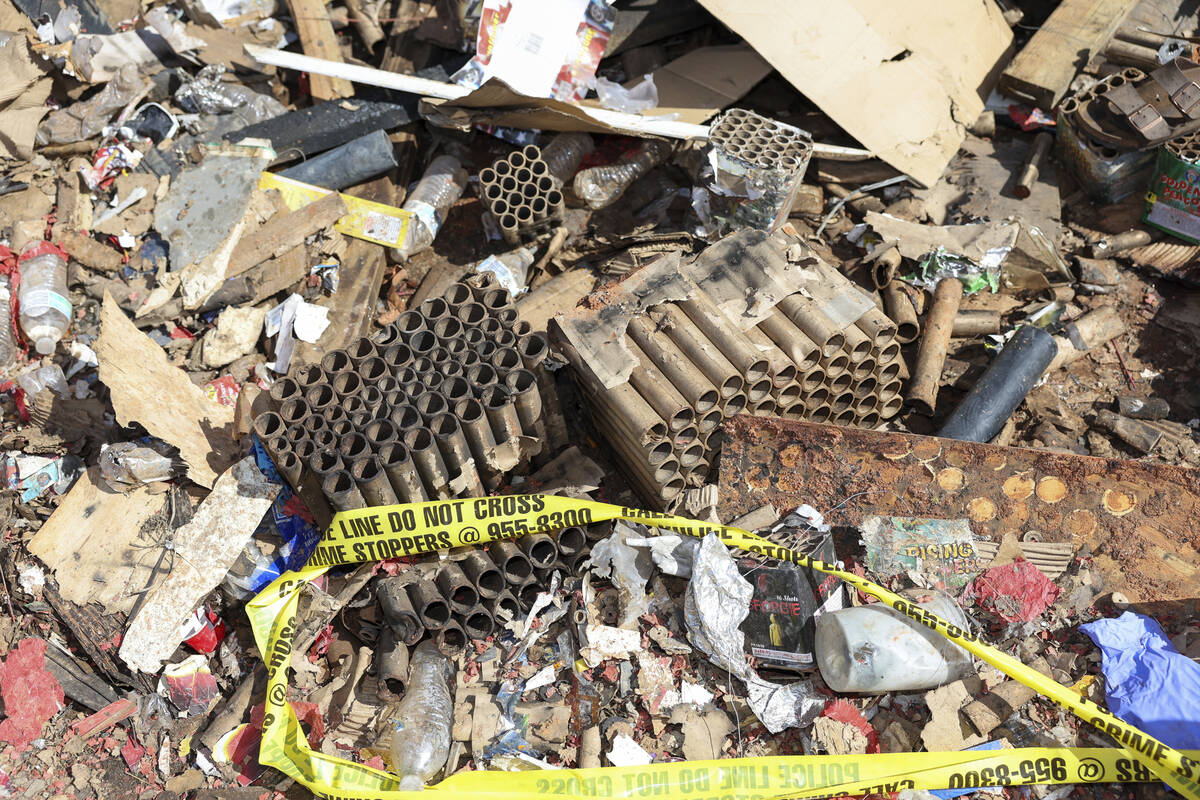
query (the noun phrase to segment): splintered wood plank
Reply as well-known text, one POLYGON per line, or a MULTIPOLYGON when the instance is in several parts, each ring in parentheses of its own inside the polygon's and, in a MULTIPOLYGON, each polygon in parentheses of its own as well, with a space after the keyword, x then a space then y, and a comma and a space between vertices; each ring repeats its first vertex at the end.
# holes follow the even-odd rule
MULTIPOLYGON (((320 0, 288 0, 288 5, 305 55, 339 62, 343 61, 337 38, 324 3, 320 0)), ((315 100, 327 100, 354 96, 354 86, 345 79, 313 74, 309 73, 310 93, 315 100)))
POLYGON ((1075 75, 1087 62, 1090 57, 1102 49, 1135 5, 1138 0, 1064 0, 1002 73, 999 83, 1001 92, 1020 99, 1031 100, 1043 109, 1053 108, 1063 96, 1075 75))

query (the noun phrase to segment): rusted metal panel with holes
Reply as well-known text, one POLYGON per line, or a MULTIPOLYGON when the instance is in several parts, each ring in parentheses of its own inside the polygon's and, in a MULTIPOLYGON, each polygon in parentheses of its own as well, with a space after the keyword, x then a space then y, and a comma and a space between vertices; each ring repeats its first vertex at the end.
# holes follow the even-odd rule
POLYGON ((1089 548, 1108 586, 1143 602, 1200 598, 1200 471, 1180 467, 972 443, 907 434, 889 433, 770 418, 740 416, 727 422, 720 463, 720 518, 729 520, 770 502, 783 512, 806 502, 825 512, 830 524, 857 526, 867 516, 877 514, 968 519, 975 534, 998 542, 1007 532, 1089 548))

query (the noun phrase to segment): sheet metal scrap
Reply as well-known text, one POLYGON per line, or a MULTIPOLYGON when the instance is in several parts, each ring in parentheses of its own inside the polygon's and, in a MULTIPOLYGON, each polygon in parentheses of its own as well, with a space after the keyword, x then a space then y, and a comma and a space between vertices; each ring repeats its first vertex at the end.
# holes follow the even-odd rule
POLYGON ((1196 598, 1200 549, 1200 471, 1179 467, 971 443, 907 434, 888 433, 777 419, 740 416, 726 422, 720 465, 720 518, 729 520, 767 503, 784 510, 808 503, 824 511, 829 524, 857 526, 870 515, 966 517, 976 535, 998 542, 1006 532, 1022 536, 1033 530, 1045 541, 1089 546, 1109 585, 1140 601, 1170 601, 1196 598))

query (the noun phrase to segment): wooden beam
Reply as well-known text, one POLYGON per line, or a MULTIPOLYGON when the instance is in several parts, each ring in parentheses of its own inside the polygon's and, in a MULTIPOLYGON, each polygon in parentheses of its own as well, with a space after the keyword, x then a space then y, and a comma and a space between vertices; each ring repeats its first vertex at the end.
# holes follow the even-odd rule
MULTIPOLYGON (((338 62, 343 61, 339 44, 323 0, 288 0, 288 5, 303 51, 306 55, 338 62)), ((354 88, 349 81, 341 78, 309 73, 309 86, 312 97, 317 100, 328 100, 354 96, 354 88)))
POLYGON ((1138 0, 1064 0, 1002 73, 998 87, 1003 94, 1031 102, 1046 110, 1053 108, 1064 95, 1071 81, 1092 55, 1101 51, 1136 4, 1138 0))

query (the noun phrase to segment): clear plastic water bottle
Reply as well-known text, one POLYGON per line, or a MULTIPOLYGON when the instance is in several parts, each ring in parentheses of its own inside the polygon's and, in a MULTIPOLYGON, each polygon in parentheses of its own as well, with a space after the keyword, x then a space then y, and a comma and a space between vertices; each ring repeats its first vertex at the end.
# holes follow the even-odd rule
POLYGON ((414 649, 411 656, 408 690, 398 707, 391 745, 391 767, 400 778, 400 790, 419 790, 442 769, 448 756, 453 719, 453 706, 449 683, 454 673, 450 660, 438 652, 432 641, 426 640, 414 649))
POLYGON ((403 260, 429 247, 433 242, 449 208, 460 197, 467 182, 467 174, 456 157, 442 154, 433 160, 403 205, 403 209, 414 213, 415 218, 410 221, 405 241, 401 247, 393 249, 393 253, 399 260, 403 260))
POLYGON ((53 353, 58 342, 66 332, 73 318, 73 308, 67 293, 66 254, 50 242, 39 242, 26 249, 19 258, 21 278, 19 286, 20 322, 22 329, 39 354, 46 355, 53 353))
POLYGON ((23 389, 30 400, 37 397, 42 391, 49 389, 65 398, 69 393, 69 387, 61 367, 55 363, 47 366, 35 367, 29 369, 17 377, 16 382, 23 389))
POLYGON ((555 135, 541 151, 542 160, 546 163, 549 173, 561 186, 569 183, 577 171, 584 157, 594 151, 594 142, 587 133, 577 132, 565 132, 555 135))
POLYGON ((574 193, 593 209, 603 208, 615 202, 633 182, 667 159, 672 151, 671 145, 661 140, 645 140, 637 150, 624 156, 614 164, 586 169, 576 174, 573 183, 574 193))
POLYGON ((9 280, 6 275, 0 275, 0 380, 4 377, 16 361, 17 353, 17 347, 13 328, 11 310, 11 289, 9 280))
MULTIPOLYGON (((972 672, 972 660, 968 651, 880 602, 827 613, 817 617, 815 638, 816 660, 824 682, 836 692, 854 692, 877 693, 931 689, 966 676, 972 672)), ((940 591, 911 590, 903 593, 918 605, 965 631, 968 624, 965 615, 950 596, 940 591)))

